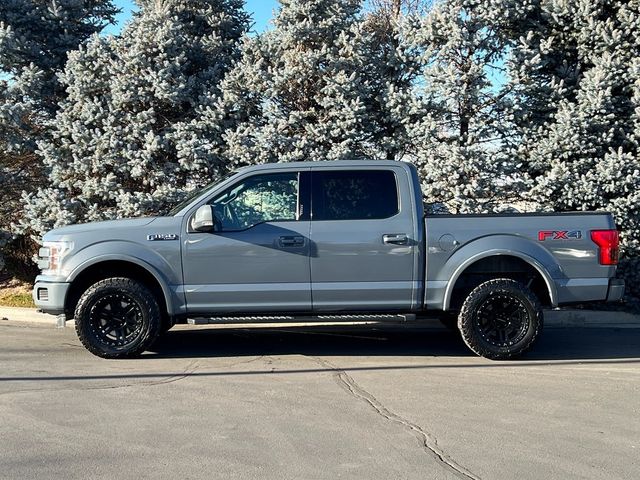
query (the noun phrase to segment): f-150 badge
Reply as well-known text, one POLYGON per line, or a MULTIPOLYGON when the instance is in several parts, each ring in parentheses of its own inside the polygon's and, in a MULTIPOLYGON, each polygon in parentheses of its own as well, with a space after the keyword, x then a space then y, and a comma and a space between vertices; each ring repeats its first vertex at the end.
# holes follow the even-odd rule
POLYGON ((177 240, 179 239, 179 235, 175 234, 152 234, 147 236, 147 240, 150 241, 172 241, 177 240))
POLYGON ((578 230, 573 231, 539 231, 538 236, 539 241, 554 240, 578 240, 582 238, 582 232, 578 230))

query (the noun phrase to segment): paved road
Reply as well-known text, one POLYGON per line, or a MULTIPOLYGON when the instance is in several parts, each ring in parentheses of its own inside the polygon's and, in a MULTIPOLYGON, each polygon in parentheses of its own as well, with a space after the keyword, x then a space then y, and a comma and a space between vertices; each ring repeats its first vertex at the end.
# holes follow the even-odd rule
POLYGON ((372 331, 355 327, 330 328, 198 329, 179 327, 140 360, 104 361, 85 353, 72 331, 0 322, 0 478, 139 479, 145 478, 196 479, 450 479, 461 478, 503 479, 639 478, 640 470, 640 329, 548 329, 533 353, 518 362, 492 362, 471 356, 456 335, 442 330, 383 328, 372 331))

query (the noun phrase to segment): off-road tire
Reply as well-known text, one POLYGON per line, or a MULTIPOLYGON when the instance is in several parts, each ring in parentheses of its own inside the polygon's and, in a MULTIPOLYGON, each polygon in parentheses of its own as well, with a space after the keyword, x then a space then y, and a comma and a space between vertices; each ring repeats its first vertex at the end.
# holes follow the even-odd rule
POLYGON ((458 318, 458 327, 467 346, 475 353, 483 357, 495 360, 503 360, 517 357, 531 348, 537 339, 543 327, 543 315, 540 302, 532 291, 520 282, 510 279, 494 279, 483 283, 472 290, 465 300, 458 318), (496 314, 492 315, 493 310, 496 314))
POLYGON ((109 359, 129 358, 137 356, 150 347, 159 335, 162 324, 162 316, 158 301, 152 292, 143 284, 135 280, 127 278, 116 277, 102 280, 89 287, 82 295, 75 310, 75 328, 80 341, 88 351, 97 356, 109 359), (121 345, 117 344, 120 340, 111 340, 107 332, 124 331, 125 327, 108 330, 107 323, 100 312, 109 312, 114 310, 108 317, 113 318, 118 322, 126 325, 126 329, 133 330, 125 344, 121 345), (125 301, 130 303, 128 309, 132 310, 135 318, 131 319, 129 312, 123 311, 127 307, 125 301), (116 311, 110 302, 115 302, 118 311, 116 311), (106 309, 107 305, 112 310, 106 309), (101 326, 104 321, 105 327, 101 326))

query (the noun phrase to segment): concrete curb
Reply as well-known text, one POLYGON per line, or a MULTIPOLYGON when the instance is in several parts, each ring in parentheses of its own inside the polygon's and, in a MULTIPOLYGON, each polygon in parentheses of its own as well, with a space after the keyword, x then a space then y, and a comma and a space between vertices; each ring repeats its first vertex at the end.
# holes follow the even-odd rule
POLYGON ((8 307, 0 307, 0 321, 26 322, 29 323, 48 324, 54 326, 57 324, 57 318, 56 316, 40 313, 34 308, 8 307))
MULTIPOLYGON (((640 315, 624 312, 567 309, 567 310, 545 311, 545 327, 558 328, 568 327, 581 328, 640 328, 640 315)), ((57 317, 52 315, 37 312, 35 308, 0 307, 0 322, 5 321, 31 323, 49 325, 53 327, 57 327, 57 317)), ((309 325, 321 325, 317 322, 309 323, 294 323, 250 324, 233 323, 224 325, 227 328, 241 327, 246 328, 253 326, 261 327, 272 326, 281 326, 286 327, 309 325)), ((440 328, 440 323, 436 320, 431 320, 419 323, 422 325, 440 328)), ((66 326, 72 326, 73 322, 69 321, 66 326)), ((408 321, 407 325, 417 325, 408 321)), ((333 326, 341 324, 330 322, 333 326)), ((206 325, 211 328, 214 325, 206 325)))
POLYGON ((640 328, 640 315, 630 313, 626 312, 569 309, 565 310, 545 311, 545 326, 554 327, 570 327, 593 328, 640 328))

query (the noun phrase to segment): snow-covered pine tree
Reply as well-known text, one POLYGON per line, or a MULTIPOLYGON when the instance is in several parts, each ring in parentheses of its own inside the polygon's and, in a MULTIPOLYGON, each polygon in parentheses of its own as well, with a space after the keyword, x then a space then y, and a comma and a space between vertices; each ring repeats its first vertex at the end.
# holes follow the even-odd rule
POLYGON ((512 10, 511 27, 518 39, 511 48, 509 72, 515 96, 513 115, 517 133, 514 153, 523 164, 533 183, 532 195, 543 207, 561 210, 598 208, 594 191, 576 192, 577 181, 595 168, 597 163, 609 153, 622 147, 624 152, 635 147, 630 135, 633 125, 632 118, 636 104, 632 92, 634 77, 632 65, 640 52, 639 1, 594 2, 583 0, 560 2, 536 0, 523 3, 512 10))
POLYGON ((537 144, 544 132, 539 128, 552 119, 562 98, 574 98, 581 69, 577 58, 576 35, 574 20, 576 1, 556 2, 549 0, 524 0, 516 2, 505 0, 503 29, 511 41, 507 63, 509 82, 514 94, 511 112, 514 121, 515 133, 511 147, 514 155, 523 165, 524 169, 533 174, 538 167, 527 154, 531 146, 537 144))
MULTIPOLYGON (((610 1, 570 0, 562 2, 540 0, 526 3, 526 16, 516 15, 512 23, 519 32, 519 40, 513 45, 510 66, 513 87, 517 93, 514 114, 517 130, 515 154, 526 168, 530 181, 529 197, 543 209, 558 210, 612 210, 621 229, 624 254, 628 258, 640 255, 640 164, 637 122, 640 105, 638 93, 638 57, 640 53, 640 0, 610 1)), ((637 261, 631 267, 622 265, 631 286, 638 285, 637 261)), ((636 287, 635 296, 640 298, 640 290, 636 287)))
POLYGON ((369 0, 365 2, 364 29, 374 37, 370 57, 370 67, 376 72, 370 76, 377 85, 375 89, 379 95, 371 99, 375 106, 371 110, 376 112, 378 128, 375 140, 377 154, 382 158, 399 160, 412 150, 408 127, 420 119, 416 115, 421 112, 412 109, 413 88, 421 70, 413 57, 402 54, 403 35, 404 31, 402 27, 413 19, 426 15, 434 2, 430 0, 369 0))
POLYGON ((28 220, 23 223, 39 233, 54 225, 148 214, 162 211, 184 196, 189 189, 200 186, 216 175, 214 158, 203 161, 192 153, 190 138, 182 133, 196 117, 203 102, 214 96, 226 72, 237 57, 238 42, 249 26, 242 0, 141 0, 139 11, 118 37, 101 38, 96 36, 84 47, 72 54, 61 78, 69 94, 55 120, 53 131, 47 140, 39 143, 40 151, 50 169, 51 188, 26 196, 28 220))
POLYGON ((408 125, 413 150, 408 157, 419 167, 426 201, 437 211, 443 206, 453 212, 489 211, 498 208, 501 200, 499 179, 504 172, 505 160, 501 151, 501 140, 505 123, 503 115, 508 91, 493 80, 505 53, 505 41, 494 26, 497 5, 492 1, 460 0, 442 0, 423 18, 417 18, 405 28, 402 47, 406 62, 416 62, 419 69, 419 75, 412 104, 408 110, 412 118, 408 125))
MULTIPOLYGON (((607 206, 614 214, 616 218, 622 219, 621 225, 625 232, 624 242, 626 249, 625 256, 619 267, 619 272, 626 280, 626 298, 634 306, 636 310, 640 310, 640 144, 640 55, 631 61, 630 69, 628 73, 632 92, 631 100, 634 110, 631 116, 633 125, 630 139, 634 146, 634 150, 610 152, 603 167, 608 175, 612 175, 613 183, 596 182, 600 190, 604 189, 610 199, 607 206), (607 188, 618 192, 617 198, 613 198, 612 192, 606 192, 607 188)), ((640 44, 640 39, 636 44, 640 44)))
POLYGON ((8 228, 10 223, 18 218, 22 211, 20 199, 22 190, 33 189, 44 181, 42 163, 35 153, 36 143, 47 129, 46 123, 54 114, 65 93, 56 76, 63 68, 69 52, 114 20, 117 10, 111 0, 61 0, 53 1, 31 0, 3 0, 0 4, 0 184, 0 228, 8 228))
POLYGON ((275 19, 273 29, 244 42, 242 60, 229 74, 223 84, 223 99, 219 109, 211 109, 211 116, 221 115, 240 123, 226 134, 228 161, 238 164, 368 157, 376 156, 374 141, 378 130, 374 98, 378 96, 377 83, 370 80, 377 70, 371 66, 370 49, 372 36, 364 29, 359 16, 360 0, 283 0, 275 19))

